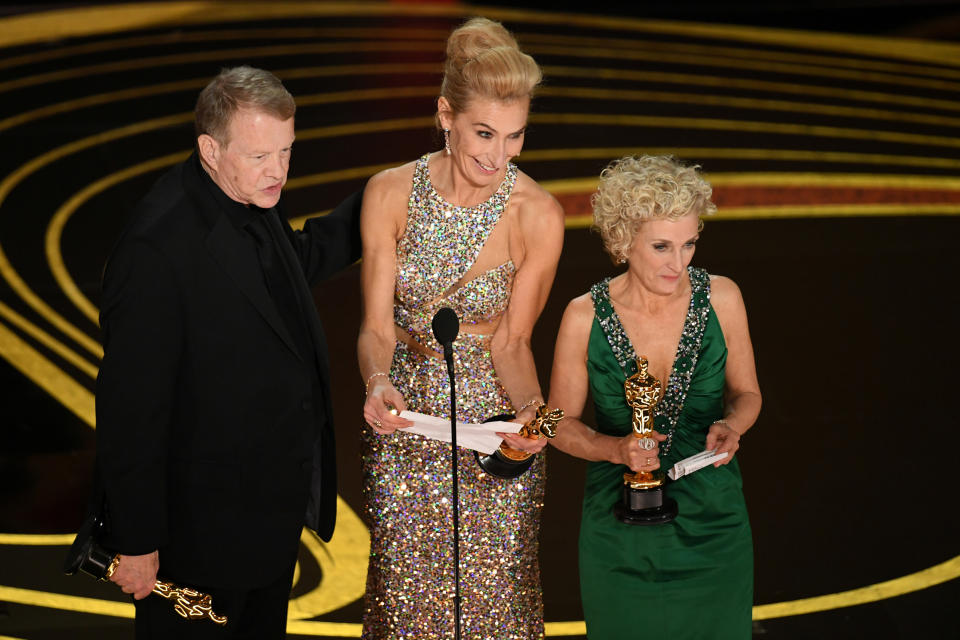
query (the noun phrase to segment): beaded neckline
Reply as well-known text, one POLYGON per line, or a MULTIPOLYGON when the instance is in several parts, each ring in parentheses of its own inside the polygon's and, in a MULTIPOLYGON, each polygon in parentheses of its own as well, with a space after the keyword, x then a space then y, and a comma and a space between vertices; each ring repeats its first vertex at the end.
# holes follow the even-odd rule
POLYGON ((471 206, 456 205, 445 199, 436 189, 433 183, 429 166, 430 153, 421 157, 423 177, 423 183, 430 197, 445 207, 460 211, 472 211, 498 204, 504 205, 511 194, 517 178, 517 166, 512 163, 508 163, 503 179, 495 192, 486 200, 471 206))
MULTIPOLYGON (((711 292, 709 274, 703 269, 687 267, 691 286, 691 297, 670 375, 662 398, 655 411, 654 428, 668 437, 660 447, 662 456, 668 454, 672 446, 673 436, 688 393, 690 383, 699 355, 703 336, 709 316, 711 292)), ((636 373, 636 353, 610 300, 609 277, 592 286, 590 291, 598 321, 618 363, 627 377, 636 373)))

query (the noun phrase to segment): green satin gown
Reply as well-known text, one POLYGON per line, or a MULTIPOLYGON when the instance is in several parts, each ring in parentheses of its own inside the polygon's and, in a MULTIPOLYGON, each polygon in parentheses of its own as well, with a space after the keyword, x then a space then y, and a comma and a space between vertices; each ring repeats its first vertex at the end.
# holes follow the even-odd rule
MULTIPOLYGON (((736 459, 720 468, 707 467, 666 485, 666 493, 678 502, 679 514, 671 523, 646 526, 623 524, 616 520, 611 507, 620 500, 625 466, 600 461, 588 464, 579 545, 581 592, 589 640, 623 640, 629 638, 687 640, 750 639, 753 590, 753 556, 751 531, 743 495, 740 471, 736 459)), ((661 445, 661 469, 665 472, 678 461, 702 451, 710 424, 722 416, 726 351, 723 334, 710 302, 709 275, 703 270, 690 267, 691 301, 671 375, 655 414, 655 429, 671 437, 661 445)), ((624 399, 624 379, 636 372, 635 353, 610 302, 608 279, 591 288, 596 313, 589 340, 587 368, 599 432, 616 436, 630 434, 632 412, 624 399)))

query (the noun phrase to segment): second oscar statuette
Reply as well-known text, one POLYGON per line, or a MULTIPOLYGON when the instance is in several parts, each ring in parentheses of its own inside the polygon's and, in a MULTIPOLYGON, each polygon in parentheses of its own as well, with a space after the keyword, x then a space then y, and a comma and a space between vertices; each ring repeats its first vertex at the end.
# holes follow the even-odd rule
MULTIPOLYGON (((476 459, 480 467, 488 474, 505 479, 514 478, 524 473, 533 463, 533 454, 509 447, 506 443, 502 443, 499 448, 489 455, 485 455, 475 452, 476 459)), ((552 438, 556 435, 557 424, 563 419, 564 413, 561 409, 551 409, 545 405, 541 405, 537 410, 536 416, 521 428, 518 435, 529 439, 552 438)), ((512 420, 514 415, 502 414, 486 421, 512 420)))
MULTIPOLYGON (((661 470, 651 472, 645 471, 624 474, 622 498, 614 506, 615 517, 623 523, 635 525, 649 525, 665 523, 674 519, 678 511, 676 501, 665 495, 664 487, 665 477, 661 470)), ((662 387, 660 381, 648 373, 648 361, 643 355, 637 358, 637 373, 628 377, 624 384, 626 402, 633 409, 632 420, 633 435, 641 449, 650 450, 656 447, 656 442, 652 437, 654 411, 662 396, 662 387)))

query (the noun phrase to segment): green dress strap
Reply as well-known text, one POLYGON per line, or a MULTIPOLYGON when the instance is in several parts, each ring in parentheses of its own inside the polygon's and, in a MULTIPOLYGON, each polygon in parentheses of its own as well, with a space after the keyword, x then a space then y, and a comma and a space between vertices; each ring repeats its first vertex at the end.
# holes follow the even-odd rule
MULTIPOLYGON (((660 447, 663 456, 670 452, 675 431, 686 400, 694 370, 698 361, 704 334, 710 315, 710 277, 705 269, 688 267, 691 290, 690 302, 668 382, 665 386, 665 391, 655 411, 654 428, 668 438, 660 447)), ((609 277, 592 286, 590 291, 597 321, 612 351, 624 374, 624 379, 637 372, 636 353, 610 300, 609 277)))

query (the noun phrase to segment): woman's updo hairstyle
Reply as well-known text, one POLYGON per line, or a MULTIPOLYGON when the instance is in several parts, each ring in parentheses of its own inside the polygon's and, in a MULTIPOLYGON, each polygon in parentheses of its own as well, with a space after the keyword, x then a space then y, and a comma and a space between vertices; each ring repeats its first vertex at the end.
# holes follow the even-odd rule
POLYGON ((470 101, 475 98, 484 98, 507 102, 532 97, 535 88, 542 81, 542 72, 532 57, 520 51, 516 40, 500 23, 481 17, 471 19, 452 32, 448 40, 443 80, 440 95, 448 101, 454 113, 460 113, 467 109, 470 101))

